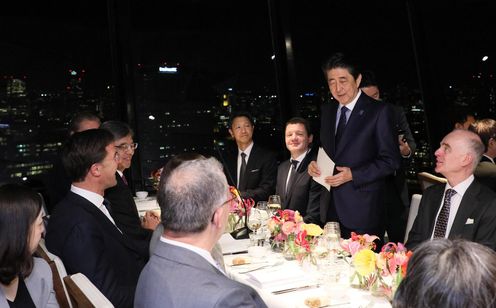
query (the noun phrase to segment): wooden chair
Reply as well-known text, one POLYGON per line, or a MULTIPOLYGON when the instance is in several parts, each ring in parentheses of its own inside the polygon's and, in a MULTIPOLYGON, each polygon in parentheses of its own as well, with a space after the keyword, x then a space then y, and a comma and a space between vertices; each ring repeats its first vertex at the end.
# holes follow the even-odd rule
POLYGON ((85 275, 81 273, 76 274, 67 276, 63 279, 69 291, 71 298, 74 307, 83 307, 114 308, 113 304, 97 289, 85 275))
POLYGON ((406 229, 404 241, 403 243, 406 243, 408 239, 408 235, 412 227, 418 212, 419 206, 422 196, 423 195, 417 194, 413 194, 412 197, 409 212, 406 229))
POLYGON ((53 283, 54 289, 58 303, 61 308, 71 308, 73 307, 70 300, 69 294, 63 281, 63 278, 68 275, 61 259, 54 255, 50 253, 47 249, 45 244, 44 239, 41 239, 38 247, 37 252, 49 265, 51 269, 52 273, 53 283))
POLYGON ((430 186, 437 184, 443 184, 447 183, 447 179, 442 177, 439 177, 427 172, 421 172, 417 174, 418 181, 422 191, 426 189, 430 186))

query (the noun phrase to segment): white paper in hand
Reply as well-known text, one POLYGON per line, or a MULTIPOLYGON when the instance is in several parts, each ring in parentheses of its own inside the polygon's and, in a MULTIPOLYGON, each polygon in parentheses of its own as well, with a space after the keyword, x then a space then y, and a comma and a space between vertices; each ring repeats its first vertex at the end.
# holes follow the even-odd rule
POLYGON ((322 147, 320 147, 318 153, 317 160, 317 164, 320 170, 321 175, 318 177, 313 177, 313 180, 325 187, 329 192, 331 188, 331 186, 325 182, 325 178, 333 175, 333 171, 335 166, 335 164, 327 154, 322 147))

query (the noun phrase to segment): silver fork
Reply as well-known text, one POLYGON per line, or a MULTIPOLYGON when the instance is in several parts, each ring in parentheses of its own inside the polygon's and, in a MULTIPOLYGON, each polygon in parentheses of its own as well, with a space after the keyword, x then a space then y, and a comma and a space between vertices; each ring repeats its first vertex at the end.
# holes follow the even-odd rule
POLYGON ((239 272, 239 274, 244 274, 259 270, 266 268, 273 267, 282 264, 282 262, 277 262, 275 263, 261 266, 248 270, 239 272))

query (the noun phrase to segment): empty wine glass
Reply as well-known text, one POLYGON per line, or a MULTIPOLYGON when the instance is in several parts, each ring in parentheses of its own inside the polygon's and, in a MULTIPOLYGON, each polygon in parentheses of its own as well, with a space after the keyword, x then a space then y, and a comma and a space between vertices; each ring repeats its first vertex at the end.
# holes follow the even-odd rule
POLYGON ((268 207, 271 212, 271 216, 275 214, 277 210, 281 209, 281 200, 279 195, 270 195, 268 201, 268 207))

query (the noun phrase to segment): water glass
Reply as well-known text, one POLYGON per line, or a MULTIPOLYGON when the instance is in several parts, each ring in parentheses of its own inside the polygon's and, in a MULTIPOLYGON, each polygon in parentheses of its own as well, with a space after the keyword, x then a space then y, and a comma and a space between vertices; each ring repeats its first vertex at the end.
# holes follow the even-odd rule
POLYGON ((327 243, 330 250, 334 250, 335 251, 339 249, 340 239, 340 227, 338 222, 327 222, 325 226, 324 225, 323 236, 327 239, 327 243))

